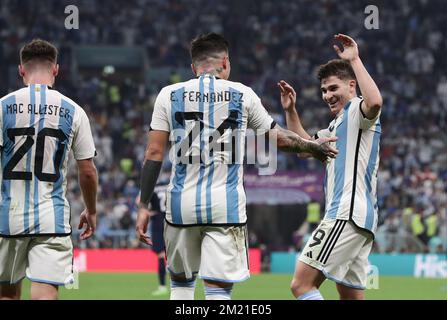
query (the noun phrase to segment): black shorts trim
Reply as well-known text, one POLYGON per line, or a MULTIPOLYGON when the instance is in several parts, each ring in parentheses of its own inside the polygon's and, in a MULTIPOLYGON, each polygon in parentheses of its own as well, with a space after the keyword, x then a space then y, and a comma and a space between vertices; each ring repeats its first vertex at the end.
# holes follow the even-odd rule
POLYGON ((347 222, 348 221, 343 221, 343 223, 341 225, 340 229, 335 238, 335 239, 332 244, 327 254, 322 263, 325 265, 333 250, 339 238, 342 233, 347 222))
POLYGON ((352 220, 355 199, 356 189, 357 172, 358 158, 362 134, 362 130, 360 129, 358 133, 358 134, 355 153, 354 166, 353 178, 352 189, 351 202, 350 207, 349 220, 352 220))
POLYGON ((336 243, 340 236, 347 222, 346 220, 336 220, 335 224, 331 231, 329 236, 324 245, 317 258, 317 261, 321 262, 322 264, 326 263, 331 253, 334 248, 336 243))

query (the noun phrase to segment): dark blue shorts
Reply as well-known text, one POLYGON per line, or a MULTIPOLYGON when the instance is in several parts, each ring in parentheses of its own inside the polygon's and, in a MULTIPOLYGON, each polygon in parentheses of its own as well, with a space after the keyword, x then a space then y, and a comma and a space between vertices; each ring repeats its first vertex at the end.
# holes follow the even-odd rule
POLYGON ((162 214, 157 214, 151 218, 151 226, 150 231, 151 231, 152 249, 155 253, 160 254, 158 253, 164 252, 165 248, 164 240, 163 236, 164 226, 164 215, 162 214))

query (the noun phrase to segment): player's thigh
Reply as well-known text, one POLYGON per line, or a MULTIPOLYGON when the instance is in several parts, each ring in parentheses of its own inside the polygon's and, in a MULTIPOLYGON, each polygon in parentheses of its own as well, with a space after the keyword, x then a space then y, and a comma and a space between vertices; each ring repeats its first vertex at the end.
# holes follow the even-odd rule
POLYGON ((359 253, 364 244, 367 239, 363 234, 359 233, 357 228, 355 228, 352 222, 341 220, 323 220, 318 227, 313 233, 300 256, 299 260, 319 270, 329 279, 333 280, 338 283, 342 283, 352 263, 359 253))
POLYGON ((73 282, 73 246, 70 236, 60 237, 51 237, 43 236, 34 238, 29 244, 27 277, 34 282, 43 283, 58 286, 73 282))
POLYGON ((28 261, 27 257, 28 253, 28 245, 30 238, 23 237, 23 238, 0 238, 0 284, 9 285, 13 285, 20 282, 25 276, 25 271, 28 264, 28 261))
POLYGON ((200 272, 199 276, 206 281, 220 283, 231 283, 243 281, 249 278, 248 250, 247 241, 247 235, 246 226, 226 226, 212 227, 204 227, 205 231, 202 243, 202 259, 200 267, 200 272))
POLYGON ((200 230, 200 227, 178 227, 166 223, 164 229, 164 235, 166 250, 166 255, 169 271, 172 279, 177 280, 189 280, 193 279, 199 270, 201 258, 201 244, 202 238, 200 230))

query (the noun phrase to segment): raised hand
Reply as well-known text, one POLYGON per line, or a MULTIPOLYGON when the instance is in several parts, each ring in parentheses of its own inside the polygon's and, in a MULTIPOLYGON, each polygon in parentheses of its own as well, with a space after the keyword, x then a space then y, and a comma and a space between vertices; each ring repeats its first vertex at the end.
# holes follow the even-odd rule
POLYGON ((282 80, 277 84, 280 90, 281 98, 281 103, 284 110, 287 111, 291 110, 295 107, 296 101, 296 93, 292 86, 289 85, 286 81, 282 80))
POLYGON ((340 58, 344 60, 351 61, 355 60, 359 57, 359 53, 357 43, 350 37, 346 35, 342 34, 336 34, 338 35, 334 35, 334 39, 340 42, 342 42, 341 43, 343 47, 343 51, 336 45, 332 46, 340 58))

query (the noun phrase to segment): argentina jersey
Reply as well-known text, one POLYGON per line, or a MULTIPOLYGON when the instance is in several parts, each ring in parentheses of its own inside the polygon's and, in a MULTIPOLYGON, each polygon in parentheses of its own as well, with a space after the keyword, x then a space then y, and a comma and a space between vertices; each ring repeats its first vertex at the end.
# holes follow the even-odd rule
POLYGON ((156 99, 150 129, 170 132, 171 149, 170 157, 173 164, 170 181, 167 191, 166 220, 173 225, 246 224, 246 198, 243 186, 243 163, 247 127, 257 130, 270 130, 275 124, 252 89, 242 84, 217 78, 211 75, 203 75, 197 78, 163 88, 156 99))
POLYGON ((379 162, 381 127, 379 116, 371 120, 365 118, 360 107, 363 100, 357 96, 351 100, 330 124, 328 128, 317 132, 318 137, 338 136, 335 146, 339 152, 336 158, 327 163, 325 182, 326 208, 325 219, 351 220, 359 227, 368 230, 374 234, 377 228, 378 218, 377 189, 377 178, 379 162))
POLYGON ((0 236, 7 237, 35 235, 67 235, 71 233, 70 221, 70 207, 66 198, 68 153, 72 148, 76 160, 91 159, 95 154, 95 150, 88 117, 81 107, 68 98, 56 91, 44 85, 34 84, 14 92, 0 99, 1 106, 0 121, 1 170, 0 175, 1 182, 0 227, 0 236))

